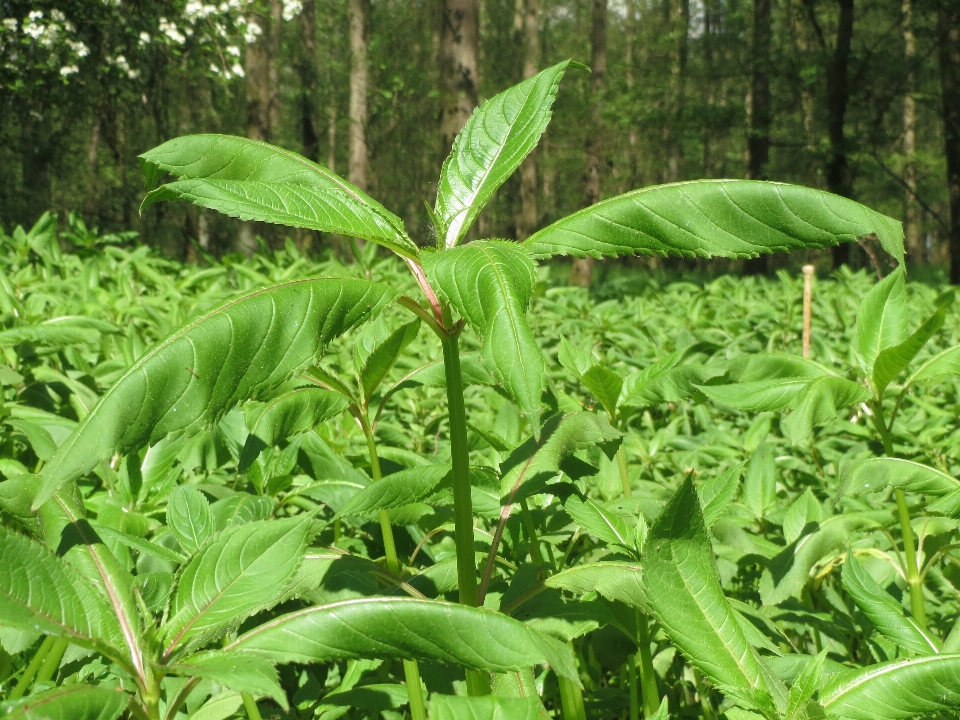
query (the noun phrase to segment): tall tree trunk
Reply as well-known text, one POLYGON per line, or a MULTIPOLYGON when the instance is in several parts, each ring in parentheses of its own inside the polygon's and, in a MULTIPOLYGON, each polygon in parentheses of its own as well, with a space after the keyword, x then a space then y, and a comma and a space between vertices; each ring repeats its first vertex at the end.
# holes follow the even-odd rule
POLYGON ((29 227, 46 211, 51 209, 52 199, 52 177, 51 166, 53 158, 51 118, 49 108, 41 105, 38 111, 29 100, 22 104, 20 123, 21 135, 20 139, 24 208, 23 224, 29 227))
MULTIPOLYGON (((594 204, 599 201, 601 193, 601 173, 604 160, 603 133, 601 107, 601 95, 607 63, 607 0, 593 0, 591 22, 591 67, 590 90, 591 126, 588 130, 585 151, 585 168, 584 207, 594 204)), ((570 281, 570 285, 591 286, 594 260, 590 257, 574 259, 570 281)))
MULTIPOLYGON (((625 79, 629 101, 633 103, 634 73, 634 44, 636 36, 636 13, 635 0, 626 0, 625 37, 625 54, 624 58, 625 70, 625 79)), ((629 170, 628 189, 635 189, 638 185, 638 166, 637 133, 635 123, 631 117, 628 133, 628 164, 629 170)))
MULTIPOLYGON (((266 17, 255 13, 250 16, 249 22, 256 25, 259 29, 257 40, 246 47, 245 68, 246 121, 246 134, 248 138, 266 142, 270 141, 277 112, 277 89, 272 83, 275 77, 272 54, 275 50, 275 38, 278 32, 277 23, 273 21, 280 8, 280 0, 271 0, 270 16, 266 17)), ((257 249, 255 224, 251 221, 245 221, 240 224, 237 239, 236 250, 248 256, 254 254, 257 249)))
MULTIPOLYGON (((523 240, 536 231, 538 221, 536 148, 525 159, 520 168, 520 192, 521 206, 517 221, 517 239, 523 240)), ((528 79, 539 70, 540 57, 539 6, 538 0, 527 0, 523 19, 524 59, 523 76, 528 79)))
POLYGON ((319 138, 316 121, 317 117, 317 102, 319 81, 318 64, 316 45, 316 13, 315 0, 303 0, 300 18, 301 44, 298 68, 301 86, 300 91, 300 109, 301 143, 304 156, 316 163, 319 159, 319 138))
POLYGON ((479 0, 444 0, 442 8, 442 23, 440 57, 440 73, 443 101, 440 126, 443 156, 448 153, 456 137, 478 104, 478 67, 477 63, 479 43, 479 0))
MULTIPOLYGON (((771 116, 770 67, 771 11, 771 0, 753 0, 753 25, 750 97, 748 118, 747 161, 747 179, 762 180, 767 179, 767 166, 769 159, 771 116)), ((768 271, 768 258, 764 255, 745 261, 744 272, 751 275, 764 274, 768 271)))
POLYGON ((348 180, 365 192, 368 188, 368 147, 366 137, 366 131, 368 120, 368 77, 369 73, 368 52, 368 29, 370 10, 370 0, 348 0, 350 48, 349 152, 348 180))
MULTIPOLYGON (((827 76, 827 120, 829 147, 825 173, 825 178, 828 190, 843 197, 852 197, 852 180, 849 169, 844 124, 849 97, 848 88, 848 71, 854 24, 854 0, 839 0, 839 12, 836 41, 827 76)), ((848 263, 850 258, 849 244, 843 243, 833 248, 833 261, 835 267, 848 263)))
POLYGON ((683 158, 682 127, 685 104, 686 79, 689 50, 690 5, 689 0, 674 0, 669 3, 671 32, 674 42, 671 65, 670 100, 670 114, 667 143, 668 157, 668 182, 674 182, 681 178, 683 158))
POLYGON ((924 263, 926 259, 920 231, 920 208, 916 198, 917 181, 916 164, 916 111, 914 95, 915 87, 915 79, 914 66, 916 54, 916 42, 913 27, 913 7, 912 0, 903 0, 903 27, 905 46, 905 59, 907 66, 907 86, 904 98, 903 115, 904 131, 903 138, 905 198, 904 228, 906 250, 913 263, 924 263))
POLYGON ((937 28, 944 128, 944 144, 946 163, 949 204, 949 228, 948 243, 950 259, 950 284, 960 284, 960 7, 955 3, 950 5, 943 3, 939 11, 937 28))
POLYGON ((716 11, 713 0, 704 0, 704 22, 703 45, 705 72, 707 84, 706 97, 706 103, 709 109, 707 118, 703 126, 703 178, 713 178, 713 143, 712 112, 716 99, 716 76, 714 64, 713 41, 712 35, 716 11))

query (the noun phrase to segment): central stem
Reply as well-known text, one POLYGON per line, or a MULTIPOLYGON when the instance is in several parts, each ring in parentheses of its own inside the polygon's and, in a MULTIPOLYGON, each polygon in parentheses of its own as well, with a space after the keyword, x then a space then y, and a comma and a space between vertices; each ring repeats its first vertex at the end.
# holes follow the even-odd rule
MULTIPOLYGON (((447 392, 455 523, 455 536, 458 578, 459 600, 461 604, 473 607, 478 606, 478 591, 476 558, 474 546, 474 531, 466 420, 462 378, 457 334, 442 333, 441 337, 447 392)), ((467 693, 472 696, 488 695, 490 691, 489 675, 478 671, 466 669, 467 693)))

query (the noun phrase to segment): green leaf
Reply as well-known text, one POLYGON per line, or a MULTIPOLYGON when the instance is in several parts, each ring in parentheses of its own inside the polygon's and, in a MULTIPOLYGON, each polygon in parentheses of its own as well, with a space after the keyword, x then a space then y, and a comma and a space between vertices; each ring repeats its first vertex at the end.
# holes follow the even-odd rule
POLYGON ((801 401, 789 415, 781 421, 781 428, 785 436, 795 445, 805 444, 812 436, 814 427, 835 418, 843 409, 870 399, 871 394, 867 388, 857 383, 837 377, 828 376, 811 381, 802 395, 801 401))
POLYGON ((683 364, 648 373, 653 367, 626 379, 622 405, 636 407, 648 407, 664 402, 678 402, 694 395, 703 383, 712 378, 723 374, 722 369, 695 364, 683 364))
POLYGON ((747 464, 742 496, 743 504, 758 518, 763 518, 777 506, 776 487, 777 471, 772 447, 765 442, 761 442, 747 464))
POLYGON ((905 282, 905 270, 901 266, 872 288, 862 301, 857 316, 857 348, 859 352, 862 370, 871 376, 878 356, 884 350, 900 344, 906 339, 907 305, 905 282))
POLYGON ((540 403, 546 380, 546 365, 541 351, 527 323, 526 312, 535 279, 535 268, 530 256, 514 243, 490 240, 471 243, 465 246, 441 252, 425 252, 422 258, 424 268, 433 286, 474 328, 483 342, 481 354, 484 363, 504 389, 517 403, 537 435, 540 427, 540 403))
POLYGON ((960 345, 947 349, 935 355, 918 368, 904 383, 905 388, 916 382, 932 380, 942 380, 949 377, 960 375, 960 345))
POLYGON ((960 480, 939 470, 913 461, 896 458, 881 457, 868 459, 852 464, 841 465, 841 481, 838 487, 835 500, 837 501, 844 495, 878 492, 891 485, 906 492, 919 493, 935 496, 943 496, 960 490, 960 480))
POLYGON ((823 650, 805 666, 796 678, 790 690, 787 714, 788 718, 796 718, 798 714, 819 689, 821 683, 827 651, 823 650))
POLYGON ((274 663, 262 658, 225 650, 215 650, 191 656, 171 667, 178 674, 200 677, 212 680, 229 689, 272 698, 286 711, 289 707, 286 695, 280 685, 278 675, 274 663))
POLYGON ((782 526, 784 537, 788 544, 793 542, 801 536, 805 527, 811 522, 819 523, 823 518, 822 508, 809 487, 789 506, 783 518, 782 526))
POLYGON ((604 408, 612 418, 616 416, 618 403, 623 384, 622 378, 614 372, 600 365, 594 365, 581 378, 582 382, 593 395, 600 401, 604 408))
POLYGON ((209 504, 203 494, 193 485, 182 485, 175 488, 169 495, 167 506, 167 525, 183 549, 189 554, 193 554, 212 536, 214 529, 209 504))
POLYGON ((406 687, 402 685, 381 683, 373 683, 331 693, 323 697, 322 705, 327 706, 342 707, 359 709, 387 711, 400 708, 408 703, 409 699, 406 687))
POLYGON ((808 580, 811 569, 823 558, 840 551, 849 544, 855 531, 876 526, 876 522, 867 517, 848 514, 830 517, 821 523, 808 523, 800 537, 771 559, 762 574, 759 586, 760 596, 764 605, 776 605, 790 597, 798 595, 808 580))
POLYGON ((563 502, 564 508, 579 526, 589 534, 610 545, 619 545, 632 551, 636 549, 635 537, 633 532, 622 518, 594 501, 575 492, 568 495, 563 502))
POLYGON ((164 658, 169 657, 180 648, 211 640, 226 627, 235 626, 254 613, 270 606, 280 598, 299 567, 312 532, 313 519, 310 514, 285 519, 253 522, 229 528, 195 555, 181 571, 164 628, 164 658))
POLYGON ((501 499, 502 503, 515 502, 537 492, 541 492, 543 483, 560 473, 562 461, 577 451, 599 445, 611 458, 622 436, 603 416, 588 412, 582 411, 552 416, 546 421, 538 440, 531 438, 519 446, 501 465, 501 499))
POLYGON ((861 565, 852 553, 848 552, 842 573, 843 586, 859 608, 878 631, 886 638, 912 653, 923 655, 938 654, 939 644, 910 617, 905 616, 901 605, 883 589, 861 565))
POLYGON ((903 230, 900 223, 846 198, 809 188, 772 182, 728 180, 702 180, 645 188, 605 200, 560 220, 534 234, 524 242, 535 258, 547 258, 558 254, 599 257, 637 254, 693 256, 751 257, 772 252, 819 248, 850 241, 875 233, 886 251, 903 263, 903 230))
POLYGON ((121 690, 79 684, 59 687, 27 697, 18 703, 5 703, 0 706, 0 713, 7 720, 115 720, 122 714, 132 698, 121 690))
POLYGON ((820 701, 827 714, 855 720, 898 720, 945 711, 960 710, 960 655, 938 655, 924 658, 891 661, 835 676, 820 691, 820 701))
POLYGON ((690 662, 715 683, 725 685, 747 694, 761 693, 772 698, 778 707, 786 705, 787 691, 763 663, 746 639, 721 587, 699 501, 692 479, 688 477, 663 509, 651 529, 645 548, 645 590, 651 608, 668 637, 690 662))
POLYGON ((826 368, 810 360, 794 356, 769 353, 753 353, 735 358, 728 363, 726 375, 732 381, 728 384, 718 385, 701 385, 697 388, 711 400, 738 409, 758 412, 782 409, 795 406, 811 380, 833 374, 826 368))
POLYGON ((155 201, 182 199, 232 216, 359 237, 382 245, 405 257, 417 259, 417 246, 407 237, 401 220, 363 192, 327 169, 287 150, 258 141, 234 136, 206 134, 180 137, 169 141, 139 156, 145 171, 156 181, 164 170, 180 178, 146 194, 140 212, 155 201))
POLYGON ((91 525, 97 536, 108 542, 120 544, 146 555, 178 564, 183 563, 187 558, 178 552, 131 534, 118 531, 99 525, 91 525))
POLYGON ((426 661, 457 664, 478 670, 494 672, 511 672, 531 665, 548 663, 558 675, 579 681, 572 654, 566 646, 505 615, 481 609, 429 600, 379 597, 349 600, 290 613, 265 623, 237 639, 229 648, 253 653, 277 662, 312 663, 344 658, 411 658, 426 661))
POLYGON ((567 569, 549 577, 543 583, 548 587, 562 589, 577 595, 584 595, 595 591, 608 600, 621 602, 631 607, 635 607, 647 611, 648 607, 644 589, 642 568, 639 564, 608 561, 580 565, 567 569))
POLYGON ((558 359, 561 365, 566 369, 574 376, 580 378, 595 364, 592 349, 577 346, 570 342, 565 336, 561 335, 558 353, 558 359))
POLYGON ((428 720, 540 720, 540 704, 537 698, 513 698, 488 696, 484 697, 459 697, 434 694, 431 699, 428 720))
POLYGON ((394 295, 386 286, 353 279, 306 279, 283 284, 238 297, 186 326, 143 355, 102 398, 43 470, 41 488, 33 504, 36 509, 63 484, 92 470, 102 460, 130 453, 173 432, 193 433, 212 423, 242 400, 261 395, 279 386, 297 371, 316 360, 325 343, 377 313, 394 295))
POLYGON ((367 359, 360 373, 360 382, 362 387, 364 400, 369 403, 375 391, 394 365, 402 352, 417 336, 421 321, 417 319, 398 328, 382 343, 377 346, 367 359))
POLYGON ((111 607, 97 591, 69 564, 60 559, 45 547, 4 527, 0 526, 0 599, 0 625, 69 638, 73 642, 99 651, 113 658, 123 658, 124 635, 111 607))
POLYGON ((445 465, 427 465, 408 469, 384 477, 378 481, 371 484, 356 494, 345 503, 337 513, 338 518, 362 515, 380 509, 391 509, 423 501, 431 496, 450 473, 449 467, 445 465))
POLYGON ((458 244, 497 189, 508 179, 537 144, 551 117, 551 109, 561 79, 569 63, 564 61, 533 76, 488 100, 475 111, 458 135, 451 153, 444 163, 438 187, 435 210, 438 244, 449 249, 458 244))
POLYGON ((947 310, 947 306, 942 306, 915 331, 908 339, 901 343, 881 350, 877 356, 873 366, 872 381, 877 397, 881 399, 888 384, 903 372, 929 340, 935 334, 941 329, 944 323, 947 310))
POLYGON ((276 446, 282 441, 300 433, 309 431, 321 423, 347 410, 348 402, 341 394, 316 387, 301 387, 273 398, 264 403, 248 403, 245 407, 245 418, 249 433, 243 448, 238 466, 238 472, 245 472, 264 448, 276 446))
POLYGON ((720 475, 702 484, 698 490, 706 527, 710 528, 723 514, 736 497, 739 486, 740 478, 743 472, 744 466, 740 464, 726 471, 720 475))

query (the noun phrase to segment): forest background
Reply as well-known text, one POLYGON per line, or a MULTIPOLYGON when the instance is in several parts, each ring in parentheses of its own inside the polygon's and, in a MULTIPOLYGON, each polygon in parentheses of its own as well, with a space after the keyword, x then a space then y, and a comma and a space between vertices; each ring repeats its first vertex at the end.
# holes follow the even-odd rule
MULTIPOLYGON (((259 242, 280 245, 291 230, 244 223, 184 204, 158 204, 138 215, 143 185, 136 155, 172 137, 201 131, 244 135, 295 150, 345 176, 402 216, 416 242, 429 245, 427 205, 433 205, 437 172, 458 130, 479 102, 553 62, 572 57, 593 71, 569 73, 554 108, 555 118, 539 148, 484 211, 474 233, 486 237, 522 238, 565 213, 635 187, 698 178, 756 178, 798 183, 848 196, 904 221, 910 267, 950 268, 950 281, 960 283, 960 0, 720 0, 229 0, 219 3, 141 0, 0 0, 0 225, 30 225, 46 210, 78 212, 103 231, 137 230, 142 240, 180 258, 254 252, 259 242)), ((867 265, 865 251, 843 245, 817 263, 867 265)), ((737 263, 732 269, 759 273, 791 263, 785 256, 737 263)), ((308 231, 293 231, 300 248, 317 247, 322 238, 308 231)))

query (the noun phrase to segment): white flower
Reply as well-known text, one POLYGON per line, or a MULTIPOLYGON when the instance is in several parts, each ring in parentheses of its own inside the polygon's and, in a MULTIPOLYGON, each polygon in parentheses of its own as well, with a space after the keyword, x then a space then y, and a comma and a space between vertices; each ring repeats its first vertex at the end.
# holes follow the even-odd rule
POLYGON ((2 20, 2 24, 8 31, 16 32, 17 28, 17 20, 14 18, 6 18, 2 20))
POLYGON ((256 23, 249 23, 246 28, 244 34, 244 39, 247 44, 251 44, 256 42, 258 36, 262 35, 262 28, 256 23))
POLYGON ((60 68, 60 75, 65 77, 79 72, 77 65, 70 65, 68 66, 64 66, 60 68))
POLYGON ((62 23, 66 18, 64 14, 58 9, 53 9, 51 12, 51 18, 56 22, 62 23))
POLYGON ((44 27, 33 22, 31 22, 23 27, 23 32, 35 40, 44 35, 45 29, 44 27))
POLYGON ((220 69, 217 65, 212 63, 210 66, 210 71, 215 74, 220 74, 221 70, 220 69))
POLYGON ((81 41, 74 41, 69 39, 65 42, 79 58, 83 58, 89 55, 89 48, 81 41))
POLYGON ((299 15, 302 10, 302 0, 283 0, 283 7, 282 14, 285 21, 290 21, 299 15))
POLYGON ((151 37, 147 32, 141 31, 139 35, 139 45, 142 47, 150 43, 151 37))
POLYGON ((228 46, 226 49, 228 54, 236 57, 240 57, 241 53, 239 47, 235 46, 228 46))
POLYGON ((43 11, 36 10, 32 11, 28 14, 28 19, 32 21, 43 19, 44 15, 43 11))
POLYGON ((234 63, 231 68, 231 72, 238 77, 245 77, 245 72, 242 66, 238 63, 234 63))
POLYGON ((168 21, 165 18, 161 17, 159 23, 159 30, 171 40, 176 43, 181 44, 185 43, 186 37, 180 32, 176 23, 168 21))

